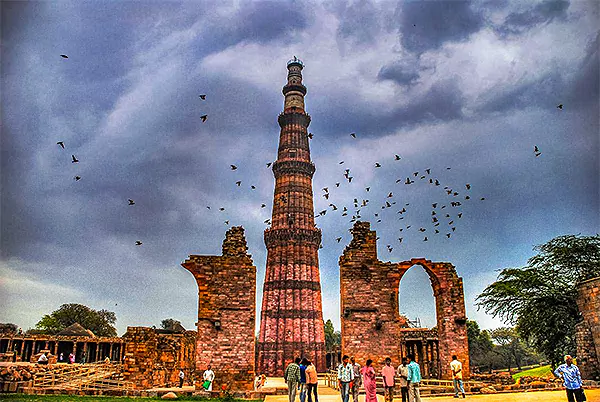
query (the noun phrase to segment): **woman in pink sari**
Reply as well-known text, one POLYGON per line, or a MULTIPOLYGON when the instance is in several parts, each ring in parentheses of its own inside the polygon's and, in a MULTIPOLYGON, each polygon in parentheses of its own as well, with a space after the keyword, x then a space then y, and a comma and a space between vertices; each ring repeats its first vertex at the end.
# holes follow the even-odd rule
POLYGON ((373 361, 370 359, 366 361, 366 365, 361 369, 361 373, 363 378, 363 385, 366 393, 365 402, 377 402, 376 387, 376 378, 374 369, 371 365, 373 361))

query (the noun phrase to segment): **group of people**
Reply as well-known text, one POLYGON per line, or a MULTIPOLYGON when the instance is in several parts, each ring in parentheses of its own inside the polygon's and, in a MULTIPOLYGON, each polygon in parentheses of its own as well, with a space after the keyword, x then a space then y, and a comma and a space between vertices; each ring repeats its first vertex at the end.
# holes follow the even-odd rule
MULTIPOLYGON (((358 402, 358 397, 361 385, 365 392, 365 402, 377 402, 376 387, 376 372, 372 365, 373 361, 368 359, 363 368, 356 361, 345 354, 342 358, 342 363, 338 366, 337 375, 342 402, 349 402, 350 394, 352 394, 353 402, 358 402)), ((422 378, 419 366, 412 355, 408 355, 396 369, 392 366, 390 357, 385 359, 385 364, 381 371, 384 388, 384 395, 386 402, 392 402, 397 378, 400 387, 402 400, 404 402, 420 402, 420 383, 422 378)))
POLYGON ((296 394, 299 389, 300 394, 299 396, 301 402, 305 402, 307 395, 308 397, 308 402, 318 402, 318 395, 317 390, 318 380, 316 368, 312 362, 305 358, 302 359, 298 357, 295 361, 287 366, 284 373, 284 379, 288 387, 289 402, 295 402, 296 394))
MULTIPOLYGON (((203 373, 203 381, 202 385, 203 389, 210 392, 212 389, 213 382, 215 378, 215 372, 211 369, 211 365, 208 365, 206 370, 203 373)), ((185 377, 185 372, 181 368, 178 374, 179 382, 179 388, 182 388, 184 383, 185 377)))

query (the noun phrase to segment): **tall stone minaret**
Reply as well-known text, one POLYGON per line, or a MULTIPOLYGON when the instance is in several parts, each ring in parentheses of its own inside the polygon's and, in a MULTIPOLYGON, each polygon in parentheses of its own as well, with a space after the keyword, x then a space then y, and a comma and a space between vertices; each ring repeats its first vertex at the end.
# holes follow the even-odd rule
POLYGON ((281 128, 277 160, 273 164, 275 185, 271 228, 265 230, 264 238, 267 249, 266 275, 264 284, 259 341, 257 353, 257 372, 282 376, 285 366, 295 358, 305 356, 314 363, 319 372, 326 370, 324 328, 318 257, 318 252, 321 241, 321 231, 315 227, 312 182, 315 167, 310 158, 309 140, 307 129, 311 120, 304 107, 306 88, 302 83, 303 62, 295 57, 287 63, 288 75, 283 91, 285 97, 284 110, 277 119, 281 128))

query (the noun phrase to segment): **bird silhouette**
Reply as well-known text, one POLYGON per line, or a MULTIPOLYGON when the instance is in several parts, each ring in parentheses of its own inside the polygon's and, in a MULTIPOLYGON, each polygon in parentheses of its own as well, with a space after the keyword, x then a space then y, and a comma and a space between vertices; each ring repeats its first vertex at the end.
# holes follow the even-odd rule
POLYGON ((266 204, 261 204, 261 208, 265 208, 266 206, 266 204))
POLYGON ((266 164, 266 167, 269 168, 272 164, 272 162, 270 162, 266 164))
POLYGON ((308 133, 308 137, 309 139, 313 139, 314 135, 312 133, 308 133))
POLYGON ((204 94, 200 94, 199 97, 200 99, 204 100, 206 99, 206 95, 204 94))
POLYGON ((354 132, 350 134, 351 137, 356 138, 356 132, 355 134, 354 132))
POLYGON ((541 154, 537 145, 535 145, 534 148, 534 152, 536 157, 539 157, 541 154))
MULTIPOLYGON (((128 205, 135 205, 135 204, 134 200, 130 199, 128 199, 128 205)), ((209 209, 211 208, 209 207, 208 207, 209 209)))
POLYGON ((238 187, 241 186, 241 181, 236 181, 236 183, 235 183, 238 187))
POLYGON ((135 245, 139 246, 142 245, 142 242, 138 240, 136 240, 135 245))
POLYGON ((375 166, 376 168, 380 168, 381 166, 381 164, 377 162, 376 161, 375 166))
POLYGON ((237 168, 237 166, 232 164, 233 165, 230 165, 231 170, 236 170, 237 168))
POLYGON ((395 160, 400 160, 401 158, 399 155, 395 154, 395 160))
POLYGON ((68 56, 64 54, 61 54, 60 56, 65 59, 68 59, 68 56))
POLYGON ((428 241, 428 238, 426 237, 425 236, 423 241, 428 241))
POLYGON ((224 223, 227 225, 229 225, 229 220, 225 220, 224 223))
POLYGON ((471 187, 471 185, 467 183, 466 185, 465 185, 467 190, 469 190, 471 187))
POLYGON ((74 179, 76 181, 78 181, 82 178, 79 176, 75 176, 74 179))
POLYGON ((339 244, 340 242, 342 238, 343 237, 340 237, 336 238, 336 240, 339 244))
POLYGON ((370 187, 366 187, 365 189, 368 193, 370 191, 370 187))
POLYGON ((202 122, 206 122, 208 115, 204 114, 206 115, 203 115, 200 117, 202 121, 202 122))
POLYGON ((220 211, 224 211, 226 209, 224 207, 220 207, 219 209, 220 211))
POLYGON ((335 183, 336 187, 339 187, 341 185, 339 184, 341 183, 337 182, 335 183))
POLYGON ((563 104, 559 104, 558 106, 557 104, 557 108, 561 110, 563 110, 563 104))
POLYGON ((72 155, 72 163, 77 163, 80 161, 74 156, 76 155, 72 155))
POLYGON ((63 141, 58 141, 56 144, 60 146, 64 149, 65 148, 64 143, 63 141))
POLYGON ((251 184, 251 189, 254 190, 256 189, 256 186, 252 185, 251 184))
POLYGON ((210 210, 212 208, 210 206, 206 206, 206 208, 210 210))
POLYGON ((430 170, 432 169, 428 168, 426 170, 427 175, 428 174, 430 174, 430 170))

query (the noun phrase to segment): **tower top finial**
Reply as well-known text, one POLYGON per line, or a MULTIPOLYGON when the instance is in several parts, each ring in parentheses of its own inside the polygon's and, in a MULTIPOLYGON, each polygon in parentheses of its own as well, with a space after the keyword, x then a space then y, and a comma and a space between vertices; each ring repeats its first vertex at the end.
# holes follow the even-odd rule
POLYGON ((292 60, 291 58, 287 63, 287 66, 290 66, 292 64, 297 64, 302 67, 304 66, 303 62, 298 58, 295 56, 294 55, 292 60))

